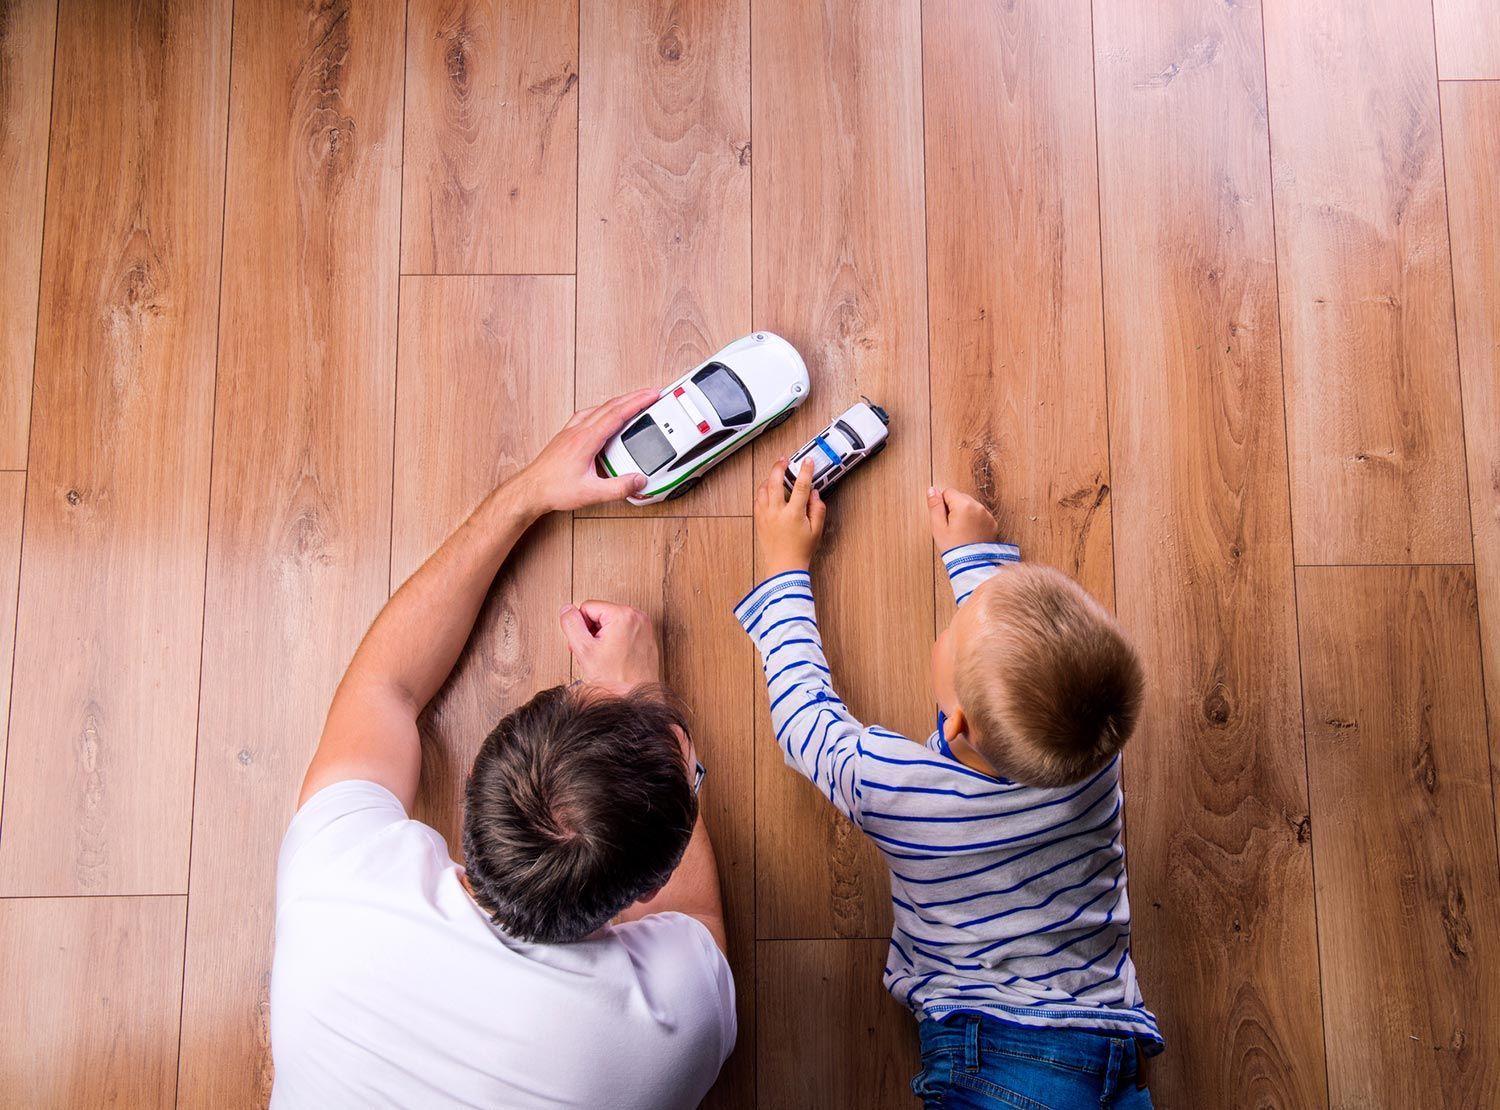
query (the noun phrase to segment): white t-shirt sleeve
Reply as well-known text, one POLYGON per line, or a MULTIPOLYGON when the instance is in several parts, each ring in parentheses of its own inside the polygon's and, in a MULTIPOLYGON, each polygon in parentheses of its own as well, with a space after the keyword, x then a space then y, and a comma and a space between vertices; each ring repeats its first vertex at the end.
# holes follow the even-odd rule
POLYGON ((615 927, 615 931, 630 952, 647 995, 657 994, 673 1006, 688 1006, 697 1012, 680 1014, 688 1027, 711 1024, 718 1029, 719 1049, 717 1065, 721 1067, 734 1048, 737 1037, 736 998, 732 970, 707 928, 694 918, 678 912, 660 912, 615 927))
POLYGON ((407 821, 408 817, 400 801, 385 787, 367 780, 345 780, 328 785, 309 798, 295 814, 282 841, 277 870, 277 898, 282 903, 313 886, 321 886, 337 868, 340 857, 360 849, 384 829, 407 821))

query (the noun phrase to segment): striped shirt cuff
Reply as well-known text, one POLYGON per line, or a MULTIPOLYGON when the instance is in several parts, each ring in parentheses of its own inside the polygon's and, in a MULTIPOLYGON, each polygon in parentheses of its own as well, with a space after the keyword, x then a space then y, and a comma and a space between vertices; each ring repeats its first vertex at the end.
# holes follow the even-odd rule
POLYGON ((774 575, 764 580, 746 595, 734 608, 735 617, 747 631, 752 631, 755 624, 766 608, 783 595, 792 593, 811 594, 811 581, 809 571, 794 570, 774 575))
POLYGON ((1018 546, 1010 543, 989 542, 961 545, 944 551, 941 557, 950 576, 978 566, 997 566, 1003 563, 1020 562, 1020 551, 1018 546))

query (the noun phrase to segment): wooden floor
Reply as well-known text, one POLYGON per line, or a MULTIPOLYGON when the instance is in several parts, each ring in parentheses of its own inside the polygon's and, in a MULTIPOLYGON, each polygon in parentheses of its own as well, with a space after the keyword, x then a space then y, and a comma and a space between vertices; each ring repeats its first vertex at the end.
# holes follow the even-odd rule
POLYGON ((490 721, 569 670, 553 621, 563 601, 601 595, 645 607, 661 621, 671 679, 696 710, 740 997, 740 1044, 709 1104, 729 1108, 909 1107, 915 1026, 878 985, 890 910, 877 855, 777 758, 753 653, 728 610, 754 580, 751 477, 863 392, 893 412, 892 449, 838 493, 818 587, 835 675, 859 716, 922 736, 931 725, 926 649, 952 605, 932 559, 920 494, 932 480, 975 489, 1030 558, 1062 567, 1117 610, 1148 662, 1149 707, 1126 769, 1137 967, 1170 1046, 1154 1073, 1156 1104, 1173 1108, 1500 1105, 1500 877, 1495 826, 1500 748, 1500 6, 1477 0, 713 0, 140 0, 0 0, 0 291, 0 642, 4 767, 0 849, 0 1105, 237 1107, 264 1104, 272 1081, 266 1018, 275 853, 335 681, 380 604, 491 484, 524 461, 575 407, 673 375, 753 327, 784 333, 808 358, 813 403, 687 498, 648 512, 618 506, 540 525, 497 585, 461 673, 427 715, 423 816, 454 840, 461 776, 490 721))

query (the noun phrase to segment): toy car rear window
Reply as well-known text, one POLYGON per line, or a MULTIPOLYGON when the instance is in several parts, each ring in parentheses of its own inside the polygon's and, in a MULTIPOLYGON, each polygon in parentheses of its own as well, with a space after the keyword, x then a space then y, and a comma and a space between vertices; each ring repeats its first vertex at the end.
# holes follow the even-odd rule
POLYGON ((724 424, 732 426, 743 425, 753 419, 755 410, 753 402, 748 392, 735 374, 722 364, 713 363, 693 376, 693 382, 705 395, 724 424))
POLYGON ((654 474, 672 460, 674 452, 667 438, 649 415, 644 415, 625 431, 622 437, 623 445, 639 467, 647 475, 654 474))

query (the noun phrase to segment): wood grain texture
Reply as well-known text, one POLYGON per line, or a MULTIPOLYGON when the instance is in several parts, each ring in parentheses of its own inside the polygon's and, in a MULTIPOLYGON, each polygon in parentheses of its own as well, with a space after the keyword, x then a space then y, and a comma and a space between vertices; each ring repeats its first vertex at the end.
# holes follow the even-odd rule
MULTIPOLYGON (((750 256, 749 16, 748 1, 676 3, 671 0, 584 0, 581 18, 581 65, 587 75, 580 100, 578 405, 588 405, 637 387, 665 384, 727 343, 750 332, 750 256)), ((703 486, 679 500, 643 511, 650 515, 748 514, 752 487, 749 450, 718 465, 703 486)), ((611 504, 585 515, 641 515, 641 509, 611 504)))
POLYGON ((27 510, 8 759, 5 838, 0 843, 0 892, 15 894, 184 893, 186 889, 202 604, 228 79, 229 3, 65 5, 60 14, 55 127, 68 141, 55 144, 50 167, 48 237, 44 255, 27 510))
POLYGON ((570 273, 574 271, 577 157, 577 0, 412 0, 407 25, 405 162, 403 171, 402 272, 413 273, 570 273))
POLYGON ((1500 1025, 1500 927, 1492 910, 1500 901, 1500 862, 1496 849, 1472 570, 1466 567, 1374 568, 1299 568, 1297 576, 1329 1078, 1330 1102, 1336 1106, 1493 1106, 1500 1100, 1500 1056, 1494 1044, 1500 1025))
MULTIPOLYGON (((1002 538, 1020 544, 1025 559, 1058 566, 1109 605, 1113 586, 1090 16, 1087 0, 1013 6, 928 3, 924 6, 923 44, 934 480, 972 491, 996 512, 1002 538)), ((945 573, 936 582, 940 613, 953 607, 945 573)))
POLYGON ((732 617, 733 606, 750 588, 752 536, 748 519, 579 521, 575 522, 574 601, 596 598, 632 605, 651 615, 658 628, 663 650, 664 679, 690 708, 694 744, 708 772, 699 800, 714 843, 736 986, 739 1035, 736 1047, 704 1105, 717 1108, 747 1108, 755 1106, 756 1013, 754 776, 752 687, 756 676, 754 649, 732 617))
POLYGON ((7 1106, 44 1110, 92 1107, 171 1108, 174 1104, 177 1074, 178 1024, 186 899, 181 897, 0 898, 0 981, 7 985, 0 997, 0 1025, 12 1034, 0 1040, 0 1102, 7 1106))
POLYGON ((1146 708, 1125 759, 1135 958, 1147 1004, 1160 1016, 1169 1049, 1152 1070, 1153 1093, 1160 1107, 1316 1106, 1325 1092, 1297 658, 1259 11, 1255 5, 1137 2, 1096 6, 1095 37, 1117 608, 1143 659, 1148 685, 1146 708))
POLYGON ((1500 79, 1500 8, 1490 0, 1432 0, 1436 42, 1438 76, 1443 79, 1493 80, 1500 79))
MULTIPOLYGON (((1500 764, 1500 83, 1457 83, 1443 85, 1442 101, 1447 188, 1466 439, 1475 569, 1480 618, 1493 768, 1500 764)), ((1500 778, 1494 777, 1495 806, 1500 812, 1500 778)))
POLYGON ((1426 0, 1393 0, 1380 4, 1346 4, 1335 0, 1265 0, 1264 29, 1276 215, 1276 238, 1296 560, 1301 563, 1467 562, 1472 558, 1467 510, 1437 88, 1433 66, 1431 10, 1426 0))
POLYGON ((360 637, 388 595, 399 219, 403 3, 319 3, 271 7, 236 22, 208 578, 185 983, 180 1106, 234 1107, 264 1103, 271 1083, 266 1023, 276 853, 336 683, 360 637))
MULTIPOLYGON (((392 531, 392 587, 407 579, 496 485, 525 465, 572 414, 568 391, 557 389, 557 368, 572 362, 574 285, 572 277, 410 277, 402 279, 392 531)), ((456 859, 461 852, 462 786, 481 742, 502 716, 540 690, 569 680, 569 654, 556 629, 557 612, 570 599, 572 531, 567 517, 556 513, 534 527, 518 545, 496 581, 458 667, 420 721, 424 756, 415 817, 441 831, 456 859)))
POLYGON ((0 179, 6 183, 5 218, 0 223, 0 335, 0 469, 21 469, 26 466, 36 332, 56 22, 56 0, 0 0, 0 179))
POLYGON ((888 942, 872 940, 761 941, 757 946, 758 1042, 758 1081, 760 1110, 804 1110, 809 1107, 860 1107, 866 1110, 907 1109, 915 1104, 908 1083, 920 1068, 915 1022, 909 1012, 886 992, 880 980, 888 942))
MULTIPOLYGON (((3 798, 3 783, 14 649, 16 606, 19 581, 25 484, 24 472, 0 473, 0 798, 3 798)), ((3 805, 0 805, 0 830, 3 830, 3 805)))
MULTIPOLYGON (((932 731, 927 662, 934 621, 931 548, 924 497, 930 475, 923 203, 920 15, 915 0, 871 0, 841 9, 777 0, 757 5, 753 22, 755 171, 754 299, 757 325, 785 335, 805 356, 812 381, 810 399, 785 426, 754 445, 757 474, 796 448, 864 393, 893 414, 888 450, 839 486, 829 505, 827 533, 814 578, 821 629, 838 690, 858 719, 923 739, 932 731)), ((885 868, 871 844, 781 760, 762 711, 757 742, 758 930, 760 937, 875 937, 889 934, 889 894, 885 868)))

